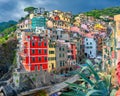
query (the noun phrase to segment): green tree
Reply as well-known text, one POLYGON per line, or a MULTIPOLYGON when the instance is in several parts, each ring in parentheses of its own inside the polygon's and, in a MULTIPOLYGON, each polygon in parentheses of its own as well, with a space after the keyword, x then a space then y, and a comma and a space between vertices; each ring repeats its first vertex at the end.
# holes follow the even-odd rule
POLYGON ((19 21, 20 22, 21 22, 26 18, 22 17, 21 17, 19 21))
POLYGON ((24 11, 29 13, 33 12, 36 8, 34 7, 28 7, 24 9, 24 11))

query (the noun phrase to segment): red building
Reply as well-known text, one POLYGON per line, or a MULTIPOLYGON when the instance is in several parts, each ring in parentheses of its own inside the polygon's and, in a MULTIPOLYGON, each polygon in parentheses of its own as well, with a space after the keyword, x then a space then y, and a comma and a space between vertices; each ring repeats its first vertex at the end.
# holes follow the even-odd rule
POLYGON ((48 68, 48 41, 44 39, 39 36, 34 35, 32 36, 28 35, 30 36, 26 35, 28 36, 25 36, 25 40, 23 44, 23 50, 21 54, 22 59, 22 63, 26 71, 31 71, 40 70, 42 68, 43 70, 47 70, 48 68))
POLYGON ((76 46, 76 45, 71 43, 71 47, 72 59, 75 60, 76 60, 77 51, 76 46))
POLYGON ((54 20, 58 21, 56 20, 60 20, 60 17, 59 16, 55 16, 54 19, 54 20))

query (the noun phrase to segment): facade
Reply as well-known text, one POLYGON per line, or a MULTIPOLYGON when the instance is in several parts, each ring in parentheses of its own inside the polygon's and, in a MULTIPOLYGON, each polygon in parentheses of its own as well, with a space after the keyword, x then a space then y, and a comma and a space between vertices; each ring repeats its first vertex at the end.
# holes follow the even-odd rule
POLYGON ((97 50, 100 54, 102 51, 102 40, 104 40, 100 37, 97 37, 97 50))
POLYGON ((68 49, 67 51, 68 47, 64 44, 61 44, 59 41, 56 45, 56 65, 57 63, 56 67, 57 71, 61 73, 61 74, 66 73, 64 71, 67 66, 68 68, 67 64, 66 60, 67 62, 67 53, 68 49))
POLYGON ((40 70, 41 67, 42 69, 47 71, 48 69, 48 41, 43 38, 38 37, 40 36, 32 35, 26 35, 25 38, 23 45, 22 51, 21 53, 22 63, 26 71, 31 71, 40 70))
POLYGON ((36 27, 44 27, 45 29, 46 25, 46 18, 42 16, 38 16, 40 17, 33 17, 32 20, 32 27, 33 31, 36 27))
MULTIPOLYGON (((113 28, 112 23, 109 23, 108 27, 107 28, 107 33, 106 31, 107 35, 106 33, 107 36, 103 38, 102 43, 103 47, 102 45, 102 63, 103 65, 102 66, 103 70, 107 70, 105 69, 109 68, 109 66, 113 66, 116 65, 116 59, 117 61, 118 57, 116 57, 116 38, 115 34, 116 34, 115 30, 113 28)), ((117 54, 119 54, 118 52, 117 54)))
POLYGON ((72 43, 71 44, 71 51, 72 55, 70 56, 72 56, 72 60, 75 61, 76 64, 76 60, 77 50, 76 44, 72 43))
POLYGON ((79 27, 80 25, 80 17, 78 15, 76 18, 75 16, 75 21, 73 23, 74 25, 79 27))
POLYGON ((63 42, 63 45, 64 43, 67 47, 67 63, 69 67, 74 66, 76 65, 77 56, 76 58, 77 54, 77 49, 75 41, 71 42, 63 42))
POLYGON ((58 10, 54 10, 51 12, 49 12, 49 16, 51 20, 53 23, 53 27, 56 28, 61 28, 65 30, 70 30, 70 23, 72 15, 70 12, 63 12, 58 10))
POLYGON ((116 58, 117 56, 116 60, 116 64, 118 64, 120 61, 120 15, 115 15, 114 18, 116 27, 115 30, 116 33, 115 33, 116 47, 117 51, 116 49, 116 58))
POLYGON ((84 40, 85 50, 84 50, 87 57, 90 58, 95 58, 96 56, 96 52, 97 50, 96 45, 97 47, 96 42, 94 39, 95 38, 85 38, 84 40))
POLYGON ((49 72, 57 70, 56 69, 56 55, 55 46, 55 42, 53 42, 49 41, 48 46, 48 70, 49 72))
POLYGON ((18 24, 19 29, 24 30, 28 30, 29 29, 30 31, 31 27, 31 21, 32 20, 28 19, 26 20, 25 20, 18 24))
POLYGON ((34 14, 41 14, 39 15, 44 14, 45 10, 45 8, 37 8, 34 10, 34 14))
POLYGON ((57 39, 64 40, 70 40, 70 36, 68 32, 63 30, 64 29, 56 29, 56 31, 57 39))
POLYGON ((103 56, 102 60, 103 62, 102 61, 103 67, 103 71, 104 69, 105 71, 108 66, 109 65, 113 64, 112 63, 112 61, 110 60, 112 60, 111 56, 112 56, 111 52, 111 48, 109 44, 111 43, 109 42, 106 43, 109 45, 106 46, 105 44, 103 47, 103 54, 102 52, 103 56))

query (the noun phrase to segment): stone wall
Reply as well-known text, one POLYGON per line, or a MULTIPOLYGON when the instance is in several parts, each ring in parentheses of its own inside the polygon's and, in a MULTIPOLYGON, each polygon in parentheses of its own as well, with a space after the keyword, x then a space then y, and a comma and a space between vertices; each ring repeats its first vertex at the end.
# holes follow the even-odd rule
POLYGON ((20 88, 24 88, 28 89, 31 88, 29 89, 34 88, 45 86, 51 85, 50 84, 53 79, 50 74, 46 71, 40 70, 42 71, 28 72, 17 72, 17 71, 13 73, 13 81, 16 87, 20 88))

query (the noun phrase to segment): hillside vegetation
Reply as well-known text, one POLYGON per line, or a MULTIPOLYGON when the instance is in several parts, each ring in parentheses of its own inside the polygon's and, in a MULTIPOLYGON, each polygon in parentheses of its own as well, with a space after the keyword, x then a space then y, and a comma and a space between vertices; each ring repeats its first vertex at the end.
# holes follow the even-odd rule
POLYGON ((0 37, 0 44, 2 44, 6 42, 10 37, 14 37, 14 33, 16 29, 16 25, 13 26, 5 29, 4 28, 4 32, 3 30, 0 37))
POLYGON ((0 23, 0 78, 11 69, 8 69, 14 64, 16 63, 14 61, 16 54, 17 41, 15 33, 16 27, 16 22, 14 21, 10 21, 8 22, 4 22, 0 23))
POLYGON ((99 18, 101 16, 109 16, 113 17, 115 15, 120 14, 120 7, 113 7, 109 8, 106 8, 101 10, 97 10, 97 9, 87 12, 83 13, 86 14, 88 16, 92 16, 96 18, 99 18))
POLYGON ((9 20, 11 21, 5 22, 1 22, 0 25, 0 33, 3 33, 6 28, 9 28, 17 24, 17 22, 15 21, 9 20))

